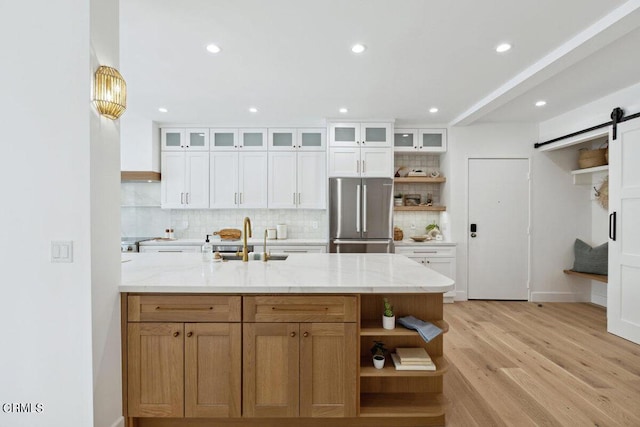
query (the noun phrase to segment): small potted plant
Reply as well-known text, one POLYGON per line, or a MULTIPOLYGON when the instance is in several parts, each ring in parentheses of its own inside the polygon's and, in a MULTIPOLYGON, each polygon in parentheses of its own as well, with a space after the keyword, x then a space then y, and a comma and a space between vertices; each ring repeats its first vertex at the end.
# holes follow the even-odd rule
POLYGON ((385 361, 385 356, 388 351, 382 341, 375 341, 374 339, 374 344, 372 348, 371 347, 371 352, 373 356, 373 364, 376 369, 383 369, 385 361))
POLYGON ((384 308, 382 320, 384 329, 391 330, 395 328, 395 316, 393 310, 393 306, 389 302, 387 298, 384 298, 384 303, 383 308, 384 308))

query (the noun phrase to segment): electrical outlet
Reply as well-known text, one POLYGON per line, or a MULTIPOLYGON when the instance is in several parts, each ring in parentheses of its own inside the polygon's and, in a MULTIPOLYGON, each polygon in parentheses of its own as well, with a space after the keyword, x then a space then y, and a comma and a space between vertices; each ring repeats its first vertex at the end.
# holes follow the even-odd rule
POLYGON ((414 230, 416 229, 416 225, 412 223, 410 226, 410 229, 414 230))
POLYGON ((312 229, 318 229, 318 222, 316 221, 314 221, 310 224, 312 225, 312 229))

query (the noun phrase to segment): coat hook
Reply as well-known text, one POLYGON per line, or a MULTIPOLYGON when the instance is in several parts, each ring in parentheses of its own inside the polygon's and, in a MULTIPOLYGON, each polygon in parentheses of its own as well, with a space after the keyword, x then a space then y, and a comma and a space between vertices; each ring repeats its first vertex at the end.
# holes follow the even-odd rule
POLYGON ((598 197, 600 196, 600 192, 596 189, 595 185, 593 188, 595 192, 595 196, 598 197))

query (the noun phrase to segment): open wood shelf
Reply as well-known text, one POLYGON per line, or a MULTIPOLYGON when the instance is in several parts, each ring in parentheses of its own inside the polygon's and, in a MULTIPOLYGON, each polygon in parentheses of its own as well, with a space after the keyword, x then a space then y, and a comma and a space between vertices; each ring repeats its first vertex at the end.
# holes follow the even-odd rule
POLYGON ((564 270, 562 271, 566 274, 573 275, 580 277, 598 281, 605 283, 608 283, 608 277, 607 275, 603 275, 587 273, 578 272, 571 270, 564 270))
POLYGON ((405 370, 396 370, 390 355, 387 354, 384 369, 376 369, 373 365, 372 357, 369 356, 361 358, 360 377, 430 377, 441 376, 449 369, 449 364, 444 357, 431 357, 437 369, 433 371, 415 370, 417 371, 405 370))
POLYGON ((360 417, 435 417, 444 416, 444 407, 442 395, 439 393, 382 393, 378 394, 368 393, 362 393, 360 403, 360 417))
MULTIPOLYGON (((380 325, 381 321, 362 320, 360 336, 419 336, 418 332, 414 330, 408 329, 398 324, 395 329, 391 330, 384 329, 380 325)), ((444 320, 431 320, 430 322, 436 325, 446 333, 449 329, 448 323, 444 320)))
POLYGON ((397 184, 402 183, 442 183, 446 182, 446 177, 435 177, 437 178, 429 177, 395 177, 393 182, 397 184))
POLYGON ((446 211, 446 206, 394 206, 394 211, 446 211))

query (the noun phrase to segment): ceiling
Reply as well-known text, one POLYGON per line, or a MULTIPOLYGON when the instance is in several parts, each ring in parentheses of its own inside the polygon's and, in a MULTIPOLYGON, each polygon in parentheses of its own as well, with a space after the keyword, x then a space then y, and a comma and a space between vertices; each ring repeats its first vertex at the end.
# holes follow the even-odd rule
POLYGON ((302 126, 323 124, 325 119, 396 119, 396 124, 463 125, 480 122, 538 122, 640 81, 640 61, 635 60, 640 42, 640 1, 564 0, 515 1, 511 0, 462 0, 446 2, 419 0, 128 0, 120 2, 120 69, 128 84, 128 113, 162 123, 243 126, 263 125, 302 126), (496 54, 495 47, 501 42, 509 42, 514 46, 508 53, 496 54), (210 42, 219 45, 223 51, 213 56, 204 49, 210 42), (349 50, 354 43, 363 43, 368 49, 360 55, 349 50), (548 102, 543 108, 533 106, 541 98, 548 102), (427 111, 434 106, 440 109, 435 115, 427 111), (344 115, 337 111, 343 106, 350 111, 344 115), (169 109, 167 113, 158 112, 159 106, 169 109), (250 107, 257 107, 258 113, 249 112, 250 107))

